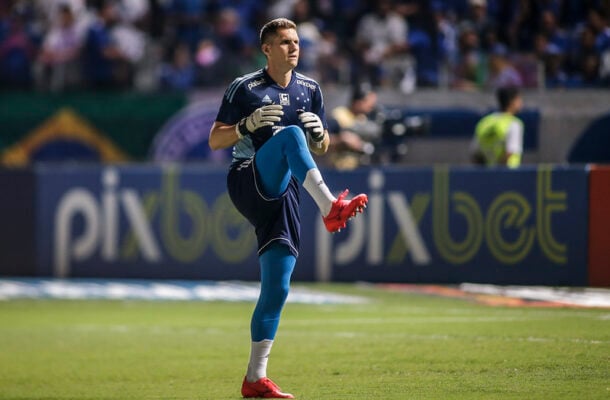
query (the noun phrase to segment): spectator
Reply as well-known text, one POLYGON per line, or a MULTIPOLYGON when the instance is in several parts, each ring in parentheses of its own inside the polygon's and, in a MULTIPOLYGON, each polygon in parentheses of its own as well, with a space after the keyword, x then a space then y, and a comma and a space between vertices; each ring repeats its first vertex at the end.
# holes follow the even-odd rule
POLYGON ((168 18, 168 24, 170 28, 168 42, 173 43, 182 42, 187 44, 191 51, 195 51, 200 45, 202 41, 208 38, 210 33, 209 22, 205 18, 207 12, 208 0, 169 0, 170 4, 167 10, 168 18))
POLYGON ((490 51, 496 43, 496 28, 494 23, 488 15, 487 8, 487 0, 469 0, 469 17, 465 20, 470 23, 478 36, 480 45, 484 51, 490 51))
POLYGON ((121 19, 126 23, 130 24, 137 25, 146 18, 149 12, 150 8, 149 0, 120 0, 121 15, 121 19))
POLYGON ((319 23, 312 17, 310 5, 308 0, 299 0, 294 4, 292 20, 297 24, 297 31, 300 42, 299 42, 301 54, 299 62, 298 70, 317 79, 319 78, 317 69, 319 61, 322 42, 322 35, 318 27, 319 23))
POLYGON ((495 89, 507 87, 523 87, 523 82, 520 74, 511 62, 508 55, 508 49, 502 45, 496 45, 492 51, 489 58, 489 75, 488 86, 495 89))
POLYGON ((69 6, 76 24, 82 31, 86 31, 87 27, 90 25, 92 16, 90 14, 87 9, 87 5, 85 0, 33 0, 40 25, 44 26, 47 31, 56 27, 56 25, 60 22, 62 11, 62 6, 69 6))
MULTIPOLYGON (((487 63, 491 53, 500 44, 507 46, 507 59, 519 73, 524 87, 538 84, 538 61, 544 62, 548 87, 599 86, 610 85, 610 0, 431 0, 381 0, 377 2, 358 0, 275 0, 263 2, 254 0, 1 0, 0 5, 0 85, 30 88, 32 80, 32 62, 38 87, 62 90, 62 67, 51 56, 69 46, 69 31, 84 32, 84 46, 73 62, 83 64, 81 81, 92 87, 123 87, 138 90, 154 88, 159 81, 160 63, 171 64, 170 59, 165 60, 159 55, 173 53, 173 46, 184 42, 200 69, 197 85, 215 85, 215 77, 239 75, 241 70, 260 66, 262 61, 256 51, 260 22, 269 12, 290 16, 298 22, 302 46, 309 57, 301 59, 300 70, 327 82, 372 81, 373 85, 394 84, 408 93, 416 87, 435 86, 447 81, 455 88, 470 89, 483 87, 489 81, 487 63), (114 16, 104 23, 100 4, 114 3, 114 16), (451 76, 446 80, 439 73, 447 63, 451 76), (73 20, 70 28, 60 26, 59 19, 73 20), (593 47, 582 46, 592 32, 593 47), (64 9, 68 4, 71 11, 71 18, 64 9)), ((78 74, 65 73, 66 77, 77 79, 78 74)))
POLYGON ((567 87, 569 83, 569 78, 567 73, 564 68, 564 52, 557 45, 550 43, 547 37, 543 32, 536 35, 535 42, 535 53, 538 61, 543 63, 544 69, 544 86, 547 88, 552 88, 567 87))
POLYGON ((452 87, 459 89, 472 90, 483 86, 487 78, 486 69, 487 57, 480 47, 479 37, 473 27, 468 23, 464 23, 459 27, 458 48, 458 52, 456 62, 453 68, 453 76, 452 87))
POLYGON ((161 87, 165 89, 176 90, 187 90, 191 89, 195 86, 197 77, 196 67, 193 61, 191 53, 186 43, 180 43, 174 47, 169 62, 165 62, 161 65, 160 72, 160 79, 161 87))
POLYGON ((36 70, 37 86, 43 89, 48 89, 52 91, 59 91, 69 88, 76 88, 80 83, 80 52, 84 38, 84 33, 77 24, 73 10, 68 3, 60 3, 56 15, 57 20, 45 36, 38 57, 35 70, 36 70))
POLYGON ((0 87, 15 89, 27 89, 31 88, 32 82, 31 68, 36 54, 36 41, 34 35, 28 30, 28 23, 30 10, 21 3, 17 3, 13 8, 7 20, 4 37, 0 43, 0 87))
POLYGON ((298 0, 271 0, 267 2, 267 17, 272 19, 277 18, 284 17, 293 18, 293 14, 294 8, 298 0))
POLYGON ((600 57, 596 48, 596 35, 594 30, 589 26, 584 26, 580 32, 577 43, 569 57, 569 62, 571 74, 570 79, 569 86, 574 87, 592 87, 600 85, 599 73, 600 61, 600 57))
POLYGON ((245 70, 252 69, 255 51, 253 43, 247 41, 248 35, 240 29, 241 23, 239 14, 232 8, 224 8, 214 16, 213 29, 208 39, 204 39, 199 45, 197 52, 196 59, 199 70, 199 84, 206 86, 216 85, 220 83, 227 83, 237 75, 242 74, 245 70))
POLYGON ((405 20, 393 10, 394 5, 391 0, 379 0, 376 4, 373 12, 365 14, 359 22, 356 34, 356 41, 357 57, 354 65, 356 74, 353 78, 357 81, 362 79, 371 81, 375 85, 396 83, 402 79, 409 65, 409 60, 405 57, 408 47, 407 36, 408 26, 405 20), (396 71, 400 74, 397 79, 393 75, 396 71))
POLYGON ((445 68, 449 62, 454 63, 456 59, 456 30, 446 16, 446 7, 439 1, 434 1, 428 6, 432 9, 420 9, 421 16, 414 25, 409 34, 409 48, 416 61, 416 65, 417 87, 437 87, 440 82, 440 75, 441 69, 445 68))
POLYGON ((450 65, 454 65, 457 58, 458 48, 458 30, 452 17, 448 10, 442 6, 442 2, 438 1, 432 3, 438 5, 433 9, 437 32, 438 32, 440 45, 446 62, 450 65))
POLYGON ((133 68, 127 56, 123 51, 112 34, 112 30, 119 21, 119 10, 115 1, 111 0, 102 0, 98 10, 97 21, 88 29, 83 51, 83 75, 88 86, 95 89, 128 88, 132 85, 133 68))
POLYGON ((536 33, 540 31, 541 12, 542 12, 541 6, 539 0, 520 0, 517 2, 517 8, 515 18, 510 27, 510 40, 509 44, 511 48, 528 52, 533 50, 534 37, 536 33))
POLYGON ((563 53, 567 52, 569 47, 569 38, 566 32, 558 24, 556 15, 549 10, 544 10, 541 15, 541 33, 546 36, 548 43, 554 46, 563 53))
POLYGON ((590 9, 588 16, 588 24, 592 29, 595 34, 595 47, 598 52, 603 52, 610 49, 610 28, 608 25, 608 20, 606 16, 599 10, 595 9, 590 9))
POLYGON ((599 57, 599 74, 600 80, 606 84, 610 84, 610 27, 608 23, 608 15, 606 15, 602 9, 590 9, 588 18, 589 24, 596 34, 595 41, 595 47, 599 57))

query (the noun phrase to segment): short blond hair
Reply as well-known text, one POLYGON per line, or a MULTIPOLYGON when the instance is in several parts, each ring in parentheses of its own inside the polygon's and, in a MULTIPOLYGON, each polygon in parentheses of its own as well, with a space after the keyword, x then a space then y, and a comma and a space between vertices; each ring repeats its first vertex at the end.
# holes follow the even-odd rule
POLYGON ((276 18, 266 23, 261 29, 259 38, 261 44, 267 43, 271 37, 275 36, 280 29, 295 29, 296 31, 297 26, 293 21, 286 18, 276 18))

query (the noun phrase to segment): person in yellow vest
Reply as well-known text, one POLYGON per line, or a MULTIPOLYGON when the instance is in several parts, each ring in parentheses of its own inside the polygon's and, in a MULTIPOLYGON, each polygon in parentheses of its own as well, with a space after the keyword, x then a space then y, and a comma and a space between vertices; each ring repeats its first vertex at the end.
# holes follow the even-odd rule
POLYGON ((498 88, 496 93, 500 111, 492 113, 484 117, 477 123, 472 145, 473 149, 472 161, 476 164, 488 166, 507 166, 511 168, 518 168, 521 163, 524 130, 523 123, 516 115, 522 108, 523 102, 519 89, 512 87, 498 88))

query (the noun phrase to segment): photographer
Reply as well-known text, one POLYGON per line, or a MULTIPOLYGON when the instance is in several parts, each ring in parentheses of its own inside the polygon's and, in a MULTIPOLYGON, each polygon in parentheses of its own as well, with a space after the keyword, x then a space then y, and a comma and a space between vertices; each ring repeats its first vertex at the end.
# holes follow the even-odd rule
POLYGON ((362 164, 370 164, 370 158, 374 151, 373 142, 379 139, 380 133, 380 126, 372 119, 377 106, 377 94, 367 85, 358 85, 352 91, 351 98, 348 106, 341 106, 333 109, 328 120, 330 137, 329 160, 332 166, 339 169, 353 169, 362 164))
POLYGON ((341 106, 333 109, 328 120, 330 137, 330 149, 328 158, 332 166, 338 169, 353 169, 361 165, 381 164, 401 162, 407 152, 406 137, 424 134, 428 125, 427 119, 419 116, 405 117, 401 109, 389 109, 378 104, 378 96, 367 83, 354 86, 352 90, 350 101, 347 106, 341 106))

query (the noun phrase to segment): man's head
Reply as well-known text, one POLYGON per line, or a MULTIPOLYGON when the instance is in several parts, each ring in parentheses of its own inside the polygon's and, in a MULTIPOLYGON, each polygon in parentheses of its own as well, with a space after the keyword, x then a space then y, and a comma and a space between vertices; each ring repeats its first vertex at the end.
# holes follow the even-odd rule
POLYGON ((65 28, 69 27, 73 25, 75 21, 74 15, 71 6, 67 3, 61 3, 58 7, 59 23, 61 27, 65 28))
POLYGON ((377 94, 373 91, 371 85, 366 83, 356 85, 353 87, 351 99, 351 107, 350 107, 355 114, 369 114, 376 108, 377 104, 377 94))
POLYGON ((260 35, 261 49, 267 58, 269 64, 286 64, 287 67, 294 68, 298 64, 299 50, 299 40, 296 29, 296 24, 291 20, 284 18, 277 18, 266 23, 260 31, 260 35))
POLYGON ((518 88, 514 87, 504 87, 498 89, 496 93, 497 98, 500 109, 504 112, 509 112, 514 114, 519 112, 522 107, 522 99, 518 88))
POLYGON ((292 21, 286 18, 277 18, 266 23, 261 29, 259 37, 261 45, 271 42, 273 37, 278 35, 278 30, 288 29, 292 29, 296 30, 296 24, 292 21))

